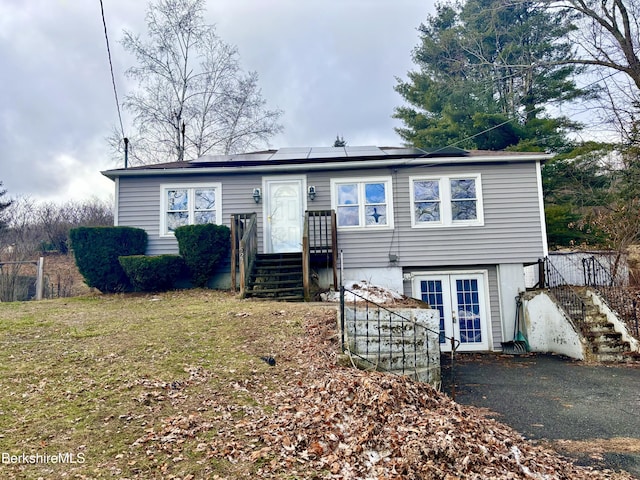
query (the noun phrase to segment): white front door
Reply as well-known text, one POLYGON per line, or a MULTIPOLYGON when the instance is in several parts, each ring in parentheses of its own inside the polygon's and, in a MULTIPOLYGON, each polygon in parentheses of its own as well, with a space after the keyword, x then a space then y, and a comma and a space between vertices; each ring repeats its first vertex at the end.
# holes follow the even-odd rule
POLYGON ((414 278, 414 295, 426 302, 433 308, 440 312, 440 346, 442 351, 451 351, 450 337, 454 338, 460 342, 459 351, 485 351, 489 349, 487 303, 485 292, 485 273, 456 273, 452 274, 419 275, 414 278))
POLYGON ((265 252, 270 253, 277 253, 298 252, 302 251, 302 237, 304 217, 305 185, 306 181, 305 177, 276 177, 264 180, 265 200, 265 252))

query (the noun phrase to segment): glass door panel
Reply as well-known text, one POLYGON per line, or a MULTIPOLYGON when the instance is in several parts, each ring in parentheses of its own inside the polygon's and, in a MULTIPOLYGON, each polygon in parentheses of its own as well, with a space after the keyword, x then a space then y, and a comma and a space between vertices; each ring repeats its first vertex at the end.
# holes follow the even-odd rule
POLYGON ((419 298, 426 302, 433 308, 439 311, 440 317, 440 345, 442 351, 451 351, 450 337, 453 337, 460 342, 459 351, 480 351, 489 349, 488 332, 488 318, 487 314, 484 284, 484 274, 478 273, 471 274, 457 274, 417 276, 414 281, 414 290, 419 298))

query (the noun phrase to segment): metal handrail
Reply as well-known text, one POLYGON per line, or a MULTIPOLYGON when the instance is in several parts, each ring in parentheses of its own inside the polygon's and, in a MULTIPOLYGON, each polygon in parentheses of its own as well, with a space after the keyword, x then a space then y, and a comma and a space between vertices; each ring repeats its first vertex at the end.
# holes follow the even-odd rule
MULTIPOLYGON (((382 366, 383 355, 381 348, 382 331, 386 329, 389 333, 389 341, 392 342, 399 335, 393 335, 394 328, 396 333, 400 333, 402 364, 401 374, 404 375, 413 372, 417 379, 417 363, 418 347, 420 342, 424 342, 428 361, 427 367, 430 366, 429 344, 428 339, 430 334, 440 339, 441 332, 430 328, 372 301, 357 293, 340 286, 340 298, 342 351, 375 369, 394 373, 398 370, 391 370, 382 366), (354 328, 353 333, 353 338, 348 339, 344 332, 347 332, 345 314, 345 292, 353 295, 354 328), (357 351, 348 344, 350 339, 355 348, 359 333, 356 324, 358 308, 365 311, 365 332, 360 334, 365 336, 365 351, 357 351), (377 349, 370 352, 370 332, 369 323, 376 325, 378 334, 377 349), (404 348, 406 344, 412 344, 413 360, 413 369, 406 367, 409 353, 404 348), (405 338, 405 332, 412 331, 411 338, 405 338), (394 320, 401 325, 393 327, 394 320), (383 328, 383 322, 388 322, 387 328, 383 328)), ((452 362, 451 366, 453 379, 454 359, 454 354, 460 344, 460 340, 450 337, 445 337, 452 345, 452 362)), ((452 386, 452 397, 455 397, 455 390, 452 386)))
POLYGON ((615 312, 635 333, 636 338, 640 338, 640 331, 637 313, 637 301, 632 295, 624 286, 619 284, 607 269, 593 256, 582 260, 584 277, 586 286, 594 289, 611 310, 615 312))
POLYGON ((586 305, 580 297, 568 283, 548 258, 544 258, 545 285, 551 292, 558 301, 559 304, 566 314, 570 318, 581 326, 585 324, 586 310, 586 305))

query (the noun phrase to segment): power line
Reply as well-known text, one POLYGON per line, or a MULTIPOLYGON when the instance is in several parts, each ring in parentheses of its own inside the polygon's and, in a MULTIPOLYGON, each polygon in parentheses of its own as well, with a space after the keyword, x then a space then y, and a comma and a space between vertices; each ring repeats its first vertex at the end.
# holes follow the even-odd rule
POLYGON ((101 12, 107 51, 113 88, 116 106, 122 135, 122 136, 126 143, 126 137, 124 131, 121 113, 117 91, 114 73, 109 41, 106 22, 105 17, 103 4, 103 0, 100 0, 101 12))
MULTIPOLYGON (((517 120, 516 118, 511 118, 501 123, 496 125, 495 125, 482 131, 469 136, 451 143, 451 144, 445 146, 437 149, 433 151, 429 151, 429 154, 432 155, 439 152, 455 146, 459 144, 475 138, 479 136, 501 127, 509 123, 513 122, 517 120)), ((616 71, 600 79, 594 81, 582 88, 588 88, 593 86, 621 72, 620 71, 616 71)), ((530 113, 540 107, 534 107, 524 112, 525 114, 530 113)))

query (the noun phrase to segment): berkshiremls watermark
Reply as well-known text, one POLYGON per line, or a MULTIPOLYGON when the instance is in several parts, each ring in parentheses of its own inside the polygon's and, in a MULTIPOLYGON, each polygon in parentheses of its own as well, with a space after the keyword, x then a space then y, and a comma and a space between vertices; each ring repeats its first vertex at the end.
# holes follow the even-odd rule
POLYGON ((3 451, 0 455, 0 462, 3 464, 82 464, 86 461, 84 452, 73 453, 71 452, 60 452, 53 454, 29 454, 25 453, 17 454, 11 454, 3 451))

